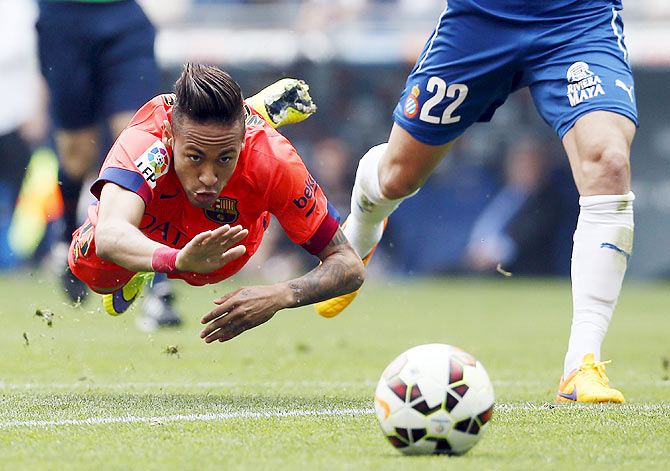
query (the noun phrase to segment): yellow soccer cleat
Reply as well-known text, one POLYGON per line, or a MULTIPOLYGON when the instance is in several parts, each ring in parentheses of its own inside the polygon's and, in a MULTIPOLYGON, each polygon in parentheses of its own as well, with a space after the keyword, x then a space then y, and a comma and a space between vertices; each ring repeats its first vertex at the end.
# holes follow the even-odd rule
POLYGON ((127 311, 142 292, 144 285, 148 282, 153 282, 155 273, 151 272, 137 272, 126 284, 123 288, 108 294, 103 294, 103 305, 107 313, 114 316, 120 315, 127 311))
POLYGON ((289 78, 285 78, 280 80, 265 88, 253 96, 247 99, 247 102, 262 115, 269 124, 276 128, 282 125, 300 122, 312 115, 317 109, 309 93, 309 85, 305 82, 301 80, 289 78))
POLYGON ((581 402, 589 402, 594 403, 603 402, 624 403, 625 399, 623 395, 619 390, 609 387, 609 381, 605 373, 605 364, 612 362, 610 361, 594 361, 594 354, 586 354, 581 365, 578 369, 573 371, 565 380, 561 377, 556 401, 581 402))
MULTIPOLYGON (((353 292, 335 297, 321 302, 315 303, 315 309, 319 315, 327 318, 331 318, 337 315, 345 309, 354 299, 357 295, 360 289, 353 292)), ((367 266, 378 245, 377 243, 371 250, 362 260, 364 266, 367 266)), ((388 217, 384 221, 384 231, 388 223, 388 217)), ((346 222, 342 226, 343 228, 346 223, 346 222)))

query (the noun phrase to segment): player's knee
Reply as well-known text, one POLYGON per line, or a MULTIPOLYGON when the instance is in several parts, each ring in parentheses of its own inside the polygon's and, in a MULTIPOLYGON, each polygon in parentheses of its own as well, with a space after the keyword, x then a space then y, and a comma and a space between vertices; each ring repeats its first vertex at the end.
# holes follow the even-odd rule
POLYGON ((621 194, 628 191, 630 182, 630 166, 628 152, 613 146, 606 145, 601 148, 591 152, 587 159, 585 168, 583 170, 588 179, 592 181, 592 185, 596 193, 605 194, 621 194))
POLYGON ((114 138, 118 137, 118 136, 126 127, 132 118, 134 114, 134 112, 127 111, 129 112, 120 112, 112 115, 109 121, 110 129, 113 134, 114 138))
POLYGON ((65 174, 72 178, 75 178, 79 179, 83 178, 88 174, 92 167, 87 161, 74 158, 67 158, 63 157, 61 160, 61 165, 65 174))
POLYGON ((388 199, 393 200, 404 198, 412 194, 420 187, 423 182, 417 181, 405 172, 405 173, 399 168, 398 171, 380 172, 379 178, 380 190, 383 196, 388 199))
POLYGON ((608 148, 603 151, 600 158, 602 162, 603 171, 606 177, 614 181, 617 181, 627 179, 630 173, 630 167, 628 154, 618 149, 608 148))
POLYGON ((89 137, 84 135, 71 137, 62 132, 57 138, 58 149, 61 165, 65 173, 69 176, 75 178, 82 178, 92 170, 96 162, 98 149, 96 136, 92 135, 89 137))

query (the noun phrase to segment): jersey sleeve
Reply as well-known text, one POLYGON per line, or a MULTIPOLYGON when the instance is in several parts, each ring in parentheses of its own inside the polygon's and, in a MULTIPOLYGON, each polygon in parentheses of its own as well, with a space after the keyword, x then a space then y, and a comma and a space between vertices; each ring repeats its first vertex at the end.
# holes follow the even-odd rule
POLYGON ((293 242, 301 246, 311 254, 316 255, 322 251, 332 239, 339 225, 339 215, 335 209, 328 201, 326 196, 317 182, 311 175, 293 147, 281 138, 274 142, 273 149, 277 163, 271 176, 267 191, 270 212, 275 215, 286 233, 293 242))
POLYGON ((170 165, 170 155, 161 141, 153 134, 133 129, 126 129, 121 134, 111 149, 104 162, 98 178, 91 187, 92 194, 99 199, 102 188, 106 182, 112 182, 128 190, 138 194, 148 205, 153 198, 155 187, 160 178, 168 172, 170 165))

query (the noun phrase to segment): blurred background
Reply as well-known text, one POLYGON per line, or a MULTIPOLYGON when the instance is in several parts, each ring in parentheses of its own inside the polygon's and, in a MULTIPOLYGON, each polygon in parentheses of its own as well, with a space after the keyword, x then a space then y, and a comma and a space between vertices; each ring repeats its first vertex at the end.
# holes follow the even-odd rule
MULTIPOLYGON (((137 0, 156 27, 155 53, 160 67, 160 91, 169 92, 185 61, 212 63, 231 73, 248 97, 284 76, 306 80, 319 111, 305 122, 279 129, 289 138, 344 219, 348 213, 350 193, 358 160, 370 147, 385 141, 392 123, 392 114, 407 76, 445 3, 441 0, 137 0)), ((568 276, 573 233, 578 213, 578 197, 560 141, 538 115, 526 90, 513 94, 488 124, 476 124, 460 139, 417 196, 406 201, 392 217, 375 262, 369 268, 378 275, 498 274, 495 266, 518 275, 568 276)), ((49 99, 39 71, 34 27, 37 15, 36 0, 0 0, 0 168, 0 269, 7 270, 54 266, 63 256, 53 254, 63 210, 56 182, 58 170, 48 109, 49 99)), ((629 265, 628 278, 670 280, 670 9, 668 0, 623 0, 626 40, 635 77, 640 126, 631 151, 636 227, 634 255, 629 265)), ((249 262, 248 273, 270 279, 286 278, 314 263, 302 250, 291 245, 276 224, 270 227, 263 249, 249 262)), ((110 137, 101 150, 100 163, 111 143, 110 137)), ((83 209, 91 197, 87 193, 79 203, 83 209)))

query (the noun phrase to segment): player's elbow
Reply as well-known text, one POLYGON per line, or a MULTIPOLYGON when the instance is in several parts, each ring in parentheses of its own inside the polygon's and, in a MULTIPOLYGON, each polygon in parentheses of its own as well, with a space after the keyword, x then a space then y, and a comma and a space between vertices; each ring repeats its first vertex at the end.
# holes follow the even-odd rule
POLYGON ((348 257, 347 263, 349 268, 349 275, 346 283, 348 290, 347 292, 352 292, 358 290, 361 286, 365 280, 366 273, 365 268, 360 258, 354 251, 352 256, 348 257))
POLYGON ((114 250, 113 249, 114 246, 112 237, 110 237, 109 231, 105 230, 104 226, 100 227, 100 225, 96 228, 95 243, 96 255, 100 258, 106 260, 112 260, 114 250))
POLYGON ((108 245, 104 243, 104 238, 102 238, 98 241, 96 241, 96 255, 100 258, 104 260, 110 260, 109 255, 111 252, 108 245))

